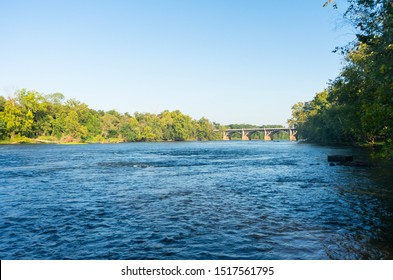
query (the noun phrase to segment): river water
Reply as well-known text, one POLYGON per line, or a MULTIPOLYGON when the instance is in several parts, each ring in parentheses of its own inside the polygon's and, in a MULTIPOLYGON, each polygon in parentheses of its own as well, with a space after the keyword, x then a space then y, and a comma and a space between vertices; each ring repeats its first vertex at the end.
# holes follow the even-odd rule
POLYGON ((292 142, 229 141, 225 142, 142 143, 96 145, 0 145, 0 259, 393 259, 393 168, 377 165, 370 167, 329 166, 326 159, 329 154, 353 154, 359 152, 347 148, 323 147, 292 142))

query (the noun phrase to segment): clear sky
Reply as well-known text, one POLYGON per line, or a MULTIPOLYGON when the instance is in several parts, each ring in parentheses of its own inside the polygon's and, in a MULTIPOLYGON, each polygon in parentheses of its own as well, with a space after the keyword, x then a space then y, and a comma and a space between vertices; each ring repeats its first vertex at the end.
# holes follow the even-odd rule
POLYGON ((204 116, 212 121, 221 123, 284 124, 291 114, 291 107, 295 102, 311 100, 315 93, 324 89, 329 79, 334 79, 342 66, 342 57, 331 52, 335 47, 345 45, 351 35, 339 27, 342 20, 339 12, 329 8, 322 8, 324 0, 280 0, 274 1, 256 0, 92 0, 36 1, 32 0, 0 0, 0 95, 10 96, 18 89, 25 88, 45 93, 62 92, 67 98, 73 98, 88 104, 92 109, 115 110, 124 113, 144 112, 159 113, 165 109, 174 110, 178 109, 196 119, 204 116))

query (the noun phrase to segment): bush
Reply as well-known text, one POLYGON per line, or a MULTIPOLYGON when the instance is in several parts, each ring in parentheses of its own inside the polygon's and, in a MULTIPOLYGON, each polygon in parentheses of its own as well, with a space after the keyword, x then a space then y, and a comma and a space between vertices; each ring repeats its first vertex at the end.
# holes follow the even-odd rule
POLYGON ((20 136, 19 134, 15 136, 11 139, 11 143, 14 144, 28 144, 37 143, 34 140, 24 136, 20 136))

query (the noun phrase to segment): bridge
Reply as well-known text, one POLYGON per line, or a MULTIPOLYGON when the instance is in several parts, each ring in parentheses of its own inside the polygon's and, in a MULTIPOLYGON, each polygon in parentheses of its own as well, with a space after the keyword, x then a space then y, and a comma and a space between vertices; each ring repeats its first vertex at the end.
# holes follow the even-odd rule
POLYGON ((243 140, 250 140, 252 139, 252 135, 257 132, 262 132, 264 136, 264 141, 269 141, 274 139, 274 134, 275 134, 281 131, 285 132, 289 134, 289 140, 292 141, 297 141, 296 137, 297 131, 296 129, 286 128, 267 128, 261 127, 263 128, 231 129, 227 129, 222 131, 223 135, 223 140, 231 140, 233 134, 237 133, 241 133, 242 139, 243 140))

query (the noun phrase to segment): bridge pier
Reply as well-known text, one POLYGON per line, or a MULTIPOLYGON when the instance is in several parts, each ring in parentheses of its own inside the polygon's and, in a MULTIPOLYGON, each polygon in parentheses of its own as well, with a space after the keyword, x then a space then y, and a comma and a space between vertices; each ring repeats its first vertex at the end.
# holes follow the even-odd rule
POLYGON ((272 139, 272 131, 271 131, 264 129, 264 141, 271 141, 272 139))
POLYGON ((297 141, 297 139, 295 135, 296 135, 296 131, 295 133, 292 129, 289 129, 290 141, 297 141))
POLYGON ((251 135, 243 130, 242 131, 242 140, 245 141, 250 141, 251 139, 251 135))
POLYGON ((228 141, 232 139, 231 138, 229 134, 230 133, 228 133, 225 131, 223 131, 223 139, 224 141, 228 141))

